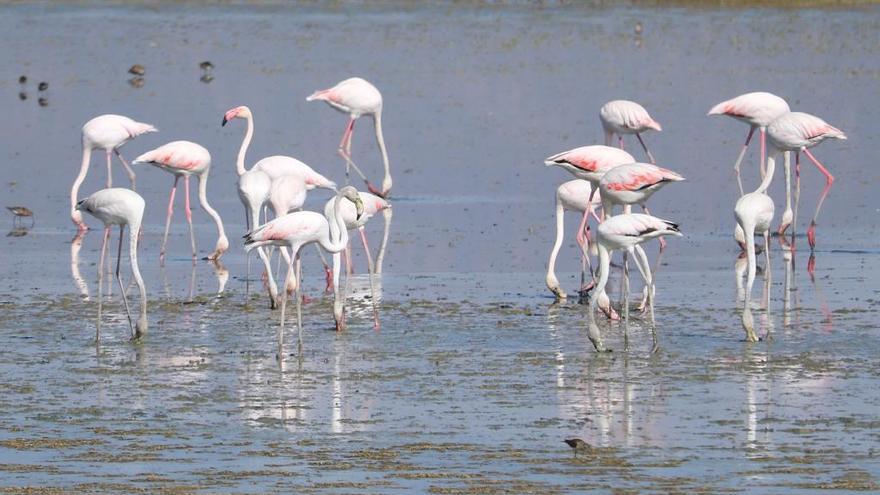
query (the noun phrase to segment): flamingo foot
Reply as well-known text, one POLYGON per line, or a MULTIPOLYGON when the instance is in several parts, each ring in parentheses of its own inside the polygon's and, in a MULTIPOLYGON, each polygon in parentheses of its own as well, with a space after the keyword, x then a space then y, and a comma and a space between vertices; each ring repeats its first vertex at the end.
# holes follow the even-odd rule
POLYGON ((811 221, 811 223, 807 231, 808 242, 812 251, 815 247, 816 242, 815 235, 815 229, 816 225, 815 221, 811 221))
POLYGON ((88 230, 88 226, 84 223, 79 223, 78 225, 77 223, 77 228, 78 234, 82 234, 86 232, 88 230))

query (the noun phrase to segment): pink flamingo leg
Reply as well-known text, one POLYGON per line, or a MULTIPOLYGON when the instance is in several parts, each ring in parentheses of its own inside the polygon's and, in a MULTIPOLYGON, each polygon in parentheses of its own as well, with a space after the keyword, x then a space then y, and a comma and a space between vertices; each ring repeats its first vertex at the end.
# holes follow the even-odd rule
POLYGON ((590 214, 589 207, 584 213, 580 222, 575 239, 581 250, 582 265, 581 282, 581 287, 580 292, 583 293, 591 290, 595 285, 595 279, 593 275, 591 264, 589 257, 589 245, 590 239, 588 218, 590 214), (588 266, 591 278, 588 284, 586 282, 585 274, 588 266))
POLYGON ((196 256, 196 246, 192 222, 192 214, 190 205, 189 182, 189 176, 184 176, 185 196, 185 213, 186 219, 188 223, 191 240, 191 244, 193 261, 195 264, 196 256))
POLYGON ((360 169, 353 161, 351 157, 351 143, 355 119, 350 119, 339 145, 338 152, 346 162, 346 181, 348 182, 350 169, 354 169, 355 171, 367 185, 371 192, 380 196, 381 196, 381 192, 377 193, 372 185, 360 169))
POLYGON ((623 150, 624 148, 624 143, 622 135, 618 135, 618 144, 620 149, 623 150))
POLYGON ((175 176, 174 182, 170 194, 169 199, 164 233, 162 243, 160 249, 160 264, 164 264, 165 253, 166 251, 166 246, 170 225, 171 220, 173 213, 173 205, 179 178, 179 176, 175 176))
POLYGON ((107 166, 107 188, 112 188, 112 175, 111 164, 112 166, 111 152, 110 150, 106 150, 107 166))
POLYGON ((126 171, 131 183, 131 189, 136 191, 136 175, 135 173, 128 163, 121 154, 118 149, 113 149, 126 171))
POLYGON ((636 133, 636 136, 638 140, 643 148, 645 152, 648 157, 651 164, 655 164, 656 163, 654 158, 650 151, 648 149, 645 143, 640 135, 640 133, 636 133))
MULTIPOLYGON (((755 130, 755 126, 752 126, 743 145, 736 161, 734 165, 734 169, 736 176, 740 192, 740 196, 744 195, 744 191, 741 178, 740 166, 744 157, 751 139, 753 135, 755 130)), ((762 159, 763 162, 763 156, 762 159)))
POLYGON ((815 231, 816 221, 824 201, 827 196, 834 181, 834 177, 813 155, 806 147, 803 151, 808 157, 826 177, 826 183, 820 196, 815 213, 807 232, 808 241, 812 250, 815 246, 815 231))

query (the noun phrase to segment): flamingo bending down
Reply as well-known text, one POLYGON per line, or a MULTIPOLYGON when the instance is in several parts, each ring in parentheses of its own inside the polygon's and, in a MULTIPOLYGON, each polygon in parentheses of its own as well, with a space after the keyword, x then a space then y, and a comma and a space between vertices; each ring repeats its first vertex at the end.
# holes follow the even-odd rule
POLYGON ((624 100, 613 100, 602 106, 599 113, 605 136, 605 145, 610 147, 614 134, 618 134, 618 145, 623 150, 623 134, 634 134, 640 143, 652 164, 656 162, 642 138, 641 133, 652 129, 658 131, 662 130, 661 125, 651 117, 643 106, 632 101, 624 100))
POLYGON ((339 145, 338 152, 346 162, 346 176, 348 176, 349 167, 353 168, 367 185, 369 191, 378 196, 387 197, 392 187, 392 181, 388 157, 382 131, 381 119, 383 103, 382 95, 374 85, 360 77, 353 77, 340 82, 332 88, 316 91, 305 100, 310 101, 318 100, 327 102, 331 107, 349 115, 350 119, 339 145), (375 188, 351 159, 351 140, 355 121, 363 115, 373 116, 376 140, 382 156, 384 171, 381 191, 375 188))
POLYGON ((734 211, 737 223, 744 233, 744 241, 747 254, 748 270, 747 282, 742 319, 742 324, 746 334, 746 340, 755 343, 758 339, 754 331, 754 323, 749 305, 751 292, 756 272, 754 238, 756 231, 764 234, 764 250, 769 264, 769 229, 774 213, 774 202, 766 193, 775 171, 775 163, 774 159, 768 159, 766 173, 762 182, 754 192, 743 195, 736 203, 734 211))
MULTIPOLYGON (((834 181, 834 177, 814 156, 809 149, 827 139, 839 139, 844 140, 848 137, 840 130, 830 125, 820 118, 810 114, 801 112, 789 112, 776 119, 767 127, 767 133, 776 152, 796 152, 796 167, 797 195, 799 200, 799 154, 802 150, 826 178, 826 184, 821 194, 813 217, 807 232, 808 241, 812 250, 815 246, 815 231, 816 221, 824 201, 834 181)), ((795 221, 791 209, 790 167, 786 160, 786 181, 787 185, 786 204, 786 209, 783 215, 783 222, 779 229, 780 234, 784 233, 788 226, 795 221)))
POLYGON ((173 209, 173 204, 177 186, 180 176, 184 177, 185 196, 185 214, 189 227, 193 259, 195 262, 196 256, 196 247, 191 214, 189 188, 189 179, 191 175, 196 175, 199 182, 199 189, 198 193, 200 205, 215 221, 218 231, 218 238, 214 251, 206 258, 210 260, 218 260, 228 248, 229 244, 224 229, 221 216, 209 205, 206 194, 207 182, 210 169, 211 157, 207 149, 198 144, 187 141, 173 141, 141 155, 134 160, 133 164, 147 163, 174 174, 174 182, 170 193, 164 234, 160 252, 160 261, 164 263, 165 250, 173 209))
MULTIPOLYGON (((116 269, 116 277, 119 284, 133 339, 140 339, 147 332, 147 302, 145 286, 139 270, 137 258, 137 237, 142 221, 145 203, 142 197, 134 191, 123 188, 109 188, 98 191, 87 198, 77 203, 75 207, 77 211, 85 211, 103 222, 105 226, 105 243, 109 233, 110 225, 120 225, 120 238, 116 269), (125 290, 120 277, 120 263, 123 232, 127 224, 129 228, 129 256, 132 272, 139 289, 141 302, 140 315, 137 323, 133 327, 125 290)), ((101 337, 96 330, 96 341, 101 337)))
MULTIPOLYGON (((339 203, 345 198, 354 202, 358 217, 363 211, 363 205, 356 189, 348 185, 338 191, 335 200, 337 206, 334 218, 330 219, 316 212, 302 211, 291 213, 277 218, 253 230, 244 236, 246 250, 268 245, 287 246, 292 250, 284 286, 287 286, 293 271, 293 261, 299 258, 301 247, 311 243, 317 243, 328 252, 337 253, 347 246, 348 237, 339 203), (330 229, 331 222, 335 222, 337 230, 330 229)), ((300 281, 296 280, 297 323, 299 343, 302 344, 302 325, 301 302, 299 295, 300 281)), ((280 359, 285 319, 286 294, 282 297, 281 312, 281 322, 278 335, 279 353, 280 359)))
POLYGON ((766 127, 781 115, 791 112, 789 106, 785 100, 778 96, 767 92, 750 92, 722 102, 711 108, 706 115, 726 115, 742 122, 749 124, 750 128, 745 141, 735 163, 734 167, 741 197, 744 193, 740 171, 740 166, 755 130, 759 129, 761 150, 760 161, 760 169, 762 177, 765 173, 766 149, 766 127))
MULTIPOLYGON (((589 338, 597 351, 604 352, 605 350, 600 331, 596 323, 594 315, 599 295, 605 292, 605 287, 608 281, 610 266, 610 252, 616 249, 628 249, 658 237, 668 235, 682 236, 677 224, 648 215, 642 214, 623 214, 608 218, 597 227, 597 236, 599 256, 599 280, 597 284, 597 296, 591 300, 589 315, 589 338)), ((654 316, 654 283, 652 278, 648 292, 648 303, 653 344, 652 352, 658 351, 659 347, 654 316)), ((647 266, 647 258, 635 260, 647 266)))
MULTIPOLYGON (((362 211, 357 211, 356 205, 348 200, 339 202, 334 199, 329 200, 325 205, 324 212, 326 218, 335 218, 337 209, 340 210, 346 230, 352 230, 357 229, 360 235, 367 259, 374 321, 374 328, 378 330, 380 326, 378 314, 378 296, 375 288, 374 277, 376 272, 364 229, 365 225, 370 218, 380 212, 391 208, 391 204, 384 199, 371 193, 359 192, 359 196, 362 203, 362 211)), ((345 326, 344 306, 345 294, 339 285, 339 278, 341 259, 341 252, 335 252, 333 256, 333 275, 332 282, 335 292, 334 316, 336 321, 337 330, 343 330, 345 326)), ((347 253, 346 260, 347 273, 351 273, 351 257, 347 253)), ((338 227, 331 223, 330 227, 333 235, 339 234, 334 230, 338 227)))
MULTIPOLYGON (((584 233, 585 229, 584 220, 588 215, 592 215, 599 221, 595 214, 595 208, 601 204, 600 196, 591 194, 592 187, 588 181, 581 179, 574 179, 561 184, 556 190, 556 238, 549 257, 546 278, 546 284, 548 288, 555 296, 557 300, 566 299, 567 295, 560 285, 555 273, 556 258, 563 242, 564 234, 564 214, 566 210, 584 213, 578 232, 576 240, 582 251, 582 268, 581 281, 582 291, 589 290, 593 283, 586 287, 584 273, 589 268, 591 279, 593 275, 590 264, 589 243, 584 233)), ((611 306, 610 300, 605 294, 603 300, 599 301, 599 306, 606 314, 615 319, 617 315, 611 306)))
POLYGON ((112 175, 111 170, 112 160, 111 153, 114 151, 127 172, 134 190, 136 175, 119 151, 122 146, 133 138, 145 133, 157 132, 156 128, 149 124, 138 122, 122 115, 104 114, 87 121, 82 128, 82 161, 80 171, 73 184, 71 191, 71 219, 77 225, 80 232, 87 230, 81 214, 76 208, 78 191, 88 172, 92 150, 101 149, 105 150, 107 161, 107 188, 112 187, 112 175))

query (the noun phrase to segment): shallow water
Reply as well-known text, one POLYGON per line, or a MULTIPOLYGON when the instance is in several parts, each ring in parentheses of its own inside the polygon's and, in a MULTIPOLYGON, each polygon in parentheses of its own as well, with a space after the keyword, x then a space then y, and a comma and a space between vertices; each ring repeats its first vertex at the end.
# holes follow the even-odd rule
MULTIPOLYGON (((878 321, 876 171, 877 109, 871 104, 876 90, 879 8, 731 10, 708 9, 423 7, 391 3, 365 9, 341 4, 322 7, 176 5, 172 7, 3 5, 0 25, 8 41, 0 56, 7 118, 0 120, 0 153, 7 161, 2 202, 32 207, 37 225, 23 236, 0 237, 0 462, 0 493, 126 492, 173 493, 573 493, 778 493, 878 491, 878 321), (395 181, 390 238, 382 279, 382 329, 371 330, 364 262, 357 242, 348 332, 336 334, 315 253, 306 252, 303 352, 290 332, 280 366, 274 342, 279 313, 267 310, 255 260, 249 278, 238 238, 244 229, 232 166, 244 125, 218 126, 224 110, 247 103, 256 116, 256 138, 247 159, 288 152, 343 183, 342 162, 334 153, 346 119, 304 96, 354 73, 376 82, 385 96, 384 124, 395 181), (573 300, 556 306, 543 285, 546 258, 553 240, 553 187, 570 177, 541 165, 546 155, 602 139, 595 112, 603 101, 621 97, 641 100, 665 129, 645 137, 660 162, 690 179, 654 196, 652 212, 682 222, 687 237, 670 240, 658 274, 657 320, 663 352, 652 357, 647 329, 636 312, 626 353, 619 326, 602 324, 612 354, 596 355, 585 336, 586 308, 573 300), (177 211, 165 268, 158 266, 158 250, 170 177, 156 169, 138 169, 138 185, 148 204, 140 254, 150 302, 150 333, 143 344, 131 345, 117 287, 105 279, 101 346, 95 346, 99 225, 77 243, 67 216, 67 195, 79 161, 79 128, 87 118, 108 111, 156 124, 162 132, 140 137, 122 148, 127 159, 174 138, 199 140, 214 154, 208 197, 224 218, 233 247, 218 266, 189 262, 187 227, 177 211), (742 343, 731 210, 736 194, 730 167, 747 129, 729 119, 707 119, 704 111, 722 99, 760 88, 782 94, 797 108, 817 114, 849 133, 849 141, 823 143, 815 152, 838 178, 820 220, 815 275, 808 274, 805 238, 789 264, 774 238, 769 282, 759 274, 752 296, 759 334, 773 337, 757 344, 742 343), (126 69, 135 62, 147 67, 143 88, 130 86, 126 69), (198 63, 209 58, 216 67, 210 84, 201 83, 198 63), (561 441, 575 435, 593 447, 576 455, 561 441), (39 80, 50 81, 46 108, 37 104, 39 80), (27 100, 19 100, 18 73, 28 74, 27 100)), ((368 121, 356 124, 354 157, 377 183, 381 168, 368 121)), ((805 164, 799 231, 803 231, 821 187, 820 174, 805 164)), ((570 293, 577 287, 579 259, 569 236, 558 264, 560 279, 570 293)), ((199 208, 194 215, 201 254, 213 245, 216 231, 199 208)), ((83 193, 104 187, 103 158, 95 155, 83 193)), ((381 218, 368 226, 374 249, 381 239, 381 218)), ((754 149, 746 166, 747 184, 755 184, 754 149)), ((308 203, 318 209, 328 196, 317 191, 308 203)), ((781 212, 782 179, 771 188, 781 212)), ((116 184, 128 184, 114 164, 116 184)))

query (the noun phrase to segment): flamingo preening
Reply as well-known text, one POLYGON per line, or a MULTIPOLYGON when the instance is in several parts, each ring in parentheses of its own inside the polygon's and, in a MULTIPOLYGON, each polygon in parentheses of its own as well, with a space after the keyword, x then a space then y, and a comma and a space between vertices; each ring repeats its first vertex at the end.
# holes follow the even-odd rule
POLYGON ((125 143, 142 134, 157 131, 155 127, 149 124, 138 122, 122 115, 104 114, 87 121, 82 128, 82 161, 80 171, 73 184, 70 197, 71 205, 71 220, 77 225, 80 232, 87 230, 80 211, 76 209, 78 191, 88 172, 92 150, 102 149, 106 152, 107 166, 107 188, 112 188, 112 152, 116 154, 128 174, 134 190, 136 175, 124 158, 119 150, 125 143))

